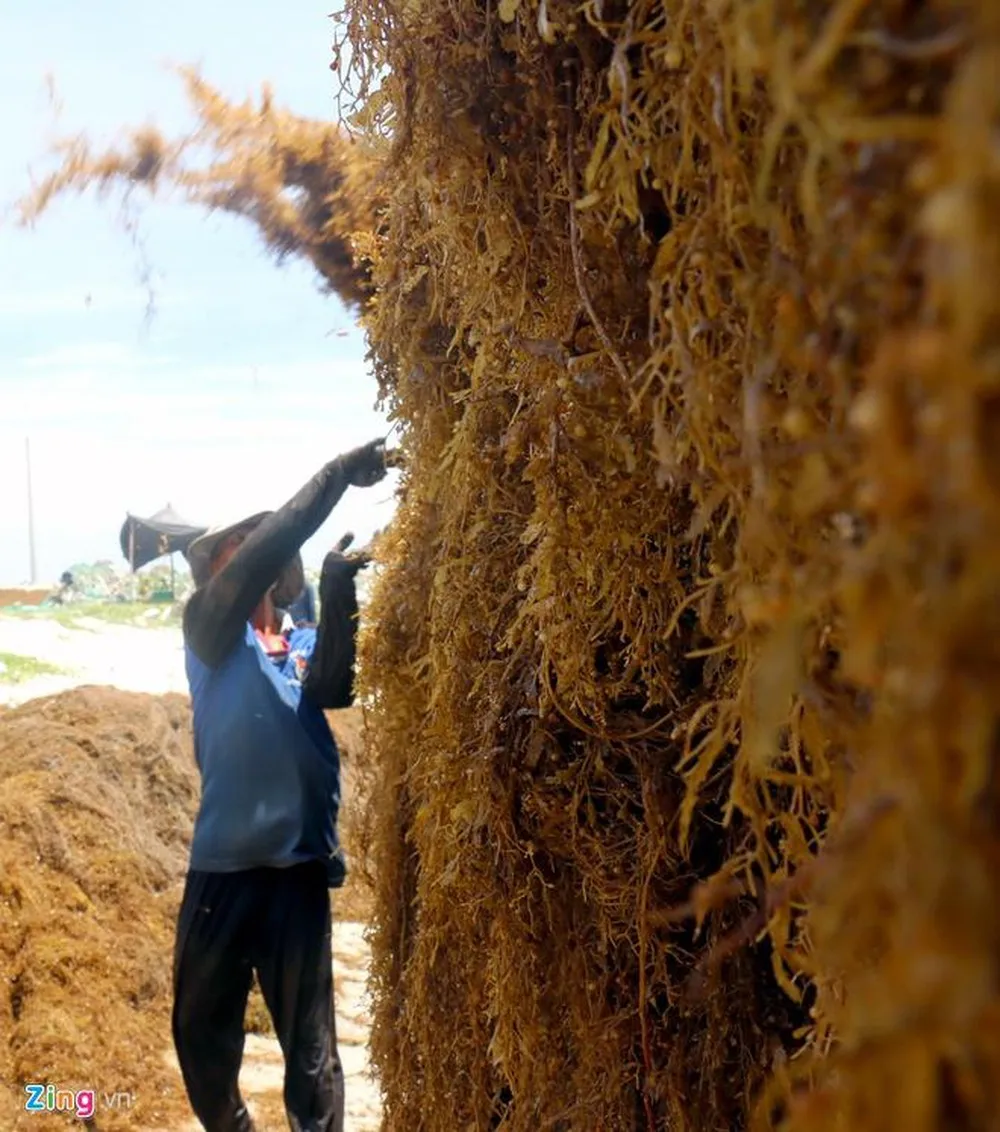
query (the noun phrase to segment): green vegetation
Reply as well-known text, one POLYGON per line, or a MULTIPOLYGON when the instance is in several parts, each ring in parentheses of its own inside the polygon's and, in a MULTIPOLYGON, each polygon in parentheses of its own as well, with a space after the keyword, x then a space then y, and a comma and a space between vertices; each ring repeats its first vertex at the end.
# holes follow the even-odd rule
POLYGON ((0 609, 0 616, 18 618, 24 620, 41 620, 54 621, 67 628, 94 631, 97 627, 88 623, 96 621, 105 624, 121 624, 139 627, 174 627, 180 623, 180 605, 139 602, 122 602, 82 601, 63 605, 49 604, 32 607, 16 606, 0 609))
POLYGON ((22 683, 40 676, 63 674, 63 670, 33 657, 24 656, 0 651, 0 684, 13 684, 22 683))

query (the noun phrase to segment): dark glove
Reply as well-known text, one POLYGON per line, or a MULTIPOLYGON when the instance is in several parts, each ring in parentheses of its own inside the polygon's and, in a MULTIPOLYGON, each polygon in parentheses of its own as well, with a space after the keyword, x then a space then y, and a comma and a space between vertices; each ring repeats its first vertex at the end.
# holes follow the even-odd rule
POLYGON ((347 479, 350 484, 357 487, 368 487, 376 484, 386 477, 387 472, 385 443, 381 437, 343 455, 340 459, 347 479))
POLYGON ((344 554, 346 547, 353 540, 344 535, 325 557, 320 578, 320 600, 322 613, 310 670, 303 689, 314 703, 326 710, 349 707, 353 701, 355 640, 358 624, 358 605, 354 577, 371 559, 365 550, 344 554))
POLYGON ((348 532, 340 538, 324 559, 323 570, 344 570, 353 578, 362 569, 369 565, 372 560, 371 552, 366 549, 345 553, 346 549, 353 541, 354 537, 353 533, 348 532))

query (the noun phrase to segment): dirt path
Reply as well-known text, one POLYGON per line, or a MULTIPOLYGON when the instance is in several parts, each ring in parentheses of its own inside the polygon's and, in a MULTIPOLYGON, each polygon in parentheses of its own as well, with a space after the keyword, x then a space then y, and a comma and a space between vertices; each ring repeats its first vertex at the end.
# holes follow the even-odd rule
MULTIPOLYGON (((40 619, 23 620, 0 615, 0 651, 32 657, 63 669, 62 674, 41 676, 19 684, 0 684, 0 705, 12 706, 42 696, 55 694, 83 684, 110 685, 128 691, 153 693, 187 692, 180 631, 173 627, 140 628, 85 619, 75 629, 40 619)), ((334 960, 338 1041, 346 1077, 347 1113, 345 1132, 378 1132, 381 1110, 378 1090, 369 1076, 368 1050, 369 1017, 365 994, 370 951, 363 937, 365 924, 348 921, 334 924, 334 960)), ((276 1039, 248 1034, 240 1083, 258 1124, 258 1132, 282 1132, 289 1127, 282 1103, 283 1059, 276 1039)), ((200 1124, 192 1119, 189 1125, 168 1129, 147 1128, 138 1132, 200 1132, 200 1124)), ((179 1091, 183 1091, 169 1035, 165 1035, 164 1057, 175 1067, 179 1091)))

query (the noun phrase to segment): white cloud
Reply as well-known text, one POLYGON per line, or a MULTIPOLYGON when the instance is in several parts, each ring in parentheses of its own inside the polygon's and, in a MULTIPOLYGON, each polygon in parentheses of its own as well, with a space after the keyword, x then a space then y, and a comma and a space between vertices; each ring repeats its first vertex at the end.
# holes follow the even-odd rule
MULTIPOLYGON (((194 448, 126 438, 117 444, 95 444, 89 437, 64 434, 56 442, 32 442, 32 480, 40 573, 51 580, 71 562, 104 558, 119 559, 118 532, 127 512, 148 515, 169 502, 192 522, 211 523, 281 505, 324 463, 349 445, 323 442, 320 435, 271 438, 263 431, 250 435, 222 437, 194 448)), ((0 454, 0 479, 7 487, 0 500, 0 581, 19 581, 28 537, 24 441, 19 445, 4 445, 0 454)), ((326 548, 345 529, 353 529, 361 542, 390 520, 395 509, 394 490, 398 477, 396 473, 372 489, 348 491, 321 532, 306 546, 306 560, 317 566, 326 548)))
MULTIPOLYGON (((15 364, 20 368, 31 370, 77 371, 81 375, 87 373, 91 367, 100 367, 105 370, 110 367, 120 368, 136 364, 135 351, 120 341, 74 343, 61 346, 37 355, 27 357, 15 364)), ((150 359, 143 364, 150 365, 150 359)))
MULTIPOLYGON (((89 195, 65 198, 31 231, 0 229, 0 441, 0 583, 22 579, 28 570, 24 436, 31 436, 39 569, 50 580, 73 561, 118 556, 117 535, 127 509, 149 514, 168 501, 194 520, 279 504, 328 458, 388 429, 373 405, 377 393, 356 345, 325 334, 349 320, 338 302, 319 296, 309 265, 292 262, 276 273, 252 226, 221 216, 210 218, 167 200, 140 209, 140 248, 120 228, 118 196, 100 203, 89 195), (143 321, 146 294, 138 277, 147 263, 155 271, 156 315, 148 330, 143 321), (287 364, 252 364, 287 347, 287 364), (339 348, 356 356, 339 360, 339 348)), ((55 22, 45 5, 9 5, 18 52, 0 75, 0 93, 12 134, 0 157, 0 210, 29 186, 26 167, 44 154, 53 127, 40 82, 51 70, 66 108, 58 132, 82 129, 99 145, 122 127, 152 120, 172 134, 191 120, 180 83, 160 66, 162 57, 205 62, 205 77, 238 99, 270 77, 281 102, 318 117, 333 115, 326 9, 286 9, 272 0, 254 0, 253 17, 236 26, 223 8, 195 0, 177 0, 164 23, 160 9, 99 1, 97 5, 65 5, 55 22), (281 17, 282 36, 262 37, 254 30, 281 17)), ((392 514, 391 486, 381 485, 367 492, 349 491, 306 558, 350 525, 362 540, 392 514)))
MULTIPOLYGON (((385 417, 374 409, 375 384, 359 358, 310 360, 257 367, 256 379, 249 368, 235 365, 185 367, 173 359, 144 355, 113 342, 93 342, 57 348, 30 361, 5 397, 0 426, 0 481, 7 487, 0 499, 0 582, 19 580, 24 571, 27 519, 24 437, 30 436, 39 566, 49 580, 74 561, 119 557, 117 536, 126 512, 149 515, 168 502, 192 521, 210 523, 283 503, 327 460, 389 430, 385 417)), ((317 566, 327 546, 346 528, 363 541, 393 517, 395 476, 370 491, 349 490, 326 527, 304 550, 307 561, 317 566)))
MULTIPOLYGON (((6 318, 30 318, 36 316, 65 315, 131 310, 142 311, 147 300, 140 287, 99 287, 95 286, 68 289, 36 290, 17 292, 0 292, 0 324, 6 318)), ((171 307, 179 305, 184 301, 180 295, 172 293, 157 302, 162 306, 169 302, 171 307)))

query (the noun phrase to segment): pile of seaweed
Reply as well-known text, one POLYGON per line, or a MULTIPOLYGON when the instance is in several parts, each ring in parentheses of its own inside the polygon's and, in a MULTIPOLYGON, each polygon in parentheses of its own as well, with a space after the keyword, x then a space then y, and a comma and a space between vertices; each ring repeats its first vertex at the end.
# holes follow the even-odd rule
POLYGON ((96 1125, 103 1129, 177 1126, 187 1109, 183 1091, 165 1056, 170 1042, 171 958, 174 926, 198 794, 198 780, 191 747, 190 709, 184 696, 157 697, 102 688, 86 688, 29 702, 0 715, 0 1042, 0 1114, 4 1128, 65 1128, 67 1115, 25 1112, 27 1083, 50 1084, 60 1091, 93 1090, 97 1096, 96 1125), (122 1093, 135 1097, 132 1105, 105 1106, 103 1097, 122 1093))

